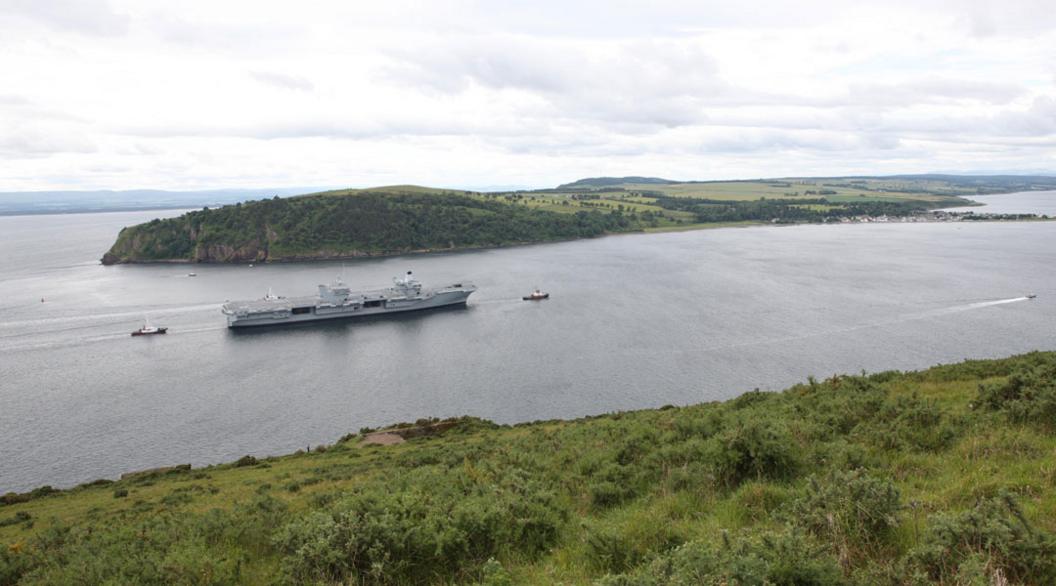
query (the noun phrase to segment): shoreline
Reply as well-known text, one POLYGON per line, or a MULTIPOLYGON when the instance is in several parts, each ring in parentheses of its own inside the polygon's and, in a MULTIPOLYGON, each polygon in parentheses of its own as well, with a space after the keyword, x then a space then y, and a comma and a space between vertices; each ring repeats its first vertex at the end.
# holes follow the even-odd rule
POLYGON ((190 259, 166 259, 107 262, 97 261, 103 266, 160 265, 203 265, 222 266, 273 265, 299 263, 315 263, 377 259, 410 256, 463 253, 572 242, 611 237, 685 232, 705 230, 736 229, 759 227, 783 227, 892 224, 1015 223, 1046 222, 1056 221, 1056 217, 1038 217, 1029 218, 1004 219, 1000 218, 971 220, 941 220, 927 219, 907 220, 897 217, 893 220, 780 223, 756 221, 703 223, 668 226, 621 232, 613 232, 591 237, 519 242, 494 245, 384 252, 326 256, 285 257, 274 260, 270 259, 247 261, 205 261, 190 259))

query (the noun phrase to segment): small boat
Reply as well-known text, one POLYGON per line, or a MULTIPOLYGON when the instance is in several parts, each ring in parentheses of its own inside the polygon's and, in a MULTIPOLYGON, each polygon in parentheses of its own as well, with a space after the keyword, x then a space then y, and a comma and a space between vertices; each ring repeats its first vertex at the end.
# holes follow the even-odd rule
POLYGON ((186 275, 189 277, 195 277, 198 275, 194 272, 190 272, 186 275))
POLYGON ((544 300, 549 298, 549 293, 542 292, 537 287, 532 293, 527 296, 524 296, 522 299, 526 301, 533 301, 544 300))
POLYGON ((167 330, 167 327, 155 327, 150 325, 148 320, 144 319, 144 324, 141 328, 131 333, 131 336, 136 336, 155 335, 166 334, 167 330))
POLYGON ((159 327, 145 326, 137 330, 132 332, 130 336, 158 335, 161 334, 166 334, 167 330, 167 327, 159 327))
POLYGON ((1028 299, 1032 299, 1036 298, 1036 294, 1029 294, 1025 297, 1028 299))

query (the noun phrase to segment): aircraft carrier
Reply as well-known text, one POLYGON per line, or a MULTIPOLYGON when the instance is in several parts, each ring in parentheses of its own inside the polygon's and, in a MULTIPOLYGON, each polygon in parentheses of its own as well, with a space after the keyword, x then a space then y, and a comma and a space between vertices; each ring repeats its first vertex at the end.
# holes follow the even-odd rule
POLYGON ((288 297, 273 296, 270 292, 263 299, 248 301, 227 301, 222 308, 222 313, 226 315, 228 328, 277 325, 422 310, 465 304, 468 298, 477 288, 470 283, 458 283, 434 289, 424 289, 419 281, 414 278, 409 270, 403 278, 393 278, 394 286, 384 289, 369 291, 352 291, 339 278, 331 285, 318 285, 318 296, 288 297))

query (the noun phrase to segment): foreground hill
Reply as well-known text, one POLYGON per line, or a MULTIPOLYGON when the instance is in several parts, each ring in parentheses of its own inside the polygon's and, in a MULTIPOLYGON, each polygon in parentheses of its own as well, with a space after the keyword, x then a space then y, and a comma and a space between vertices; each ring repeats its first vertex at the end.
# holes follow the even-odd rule
POLYGON ((99 481, 59 493, 46 487, 23 495, 6 494, 0 507, 0 584, 540 584, 663 585, 716 584, 1056 584, 1056 353, 1035 353, 1002 360, 973 361, 912 373, 888 372, 807 382, 780 393, 749 392, 731 401, 505 427, 473 419, 419 422, 373 439, 408 440, 393 446, 365 443, 361 433, 305 453, 191 470, 188 466, 131 475, 117 482, 99 481))

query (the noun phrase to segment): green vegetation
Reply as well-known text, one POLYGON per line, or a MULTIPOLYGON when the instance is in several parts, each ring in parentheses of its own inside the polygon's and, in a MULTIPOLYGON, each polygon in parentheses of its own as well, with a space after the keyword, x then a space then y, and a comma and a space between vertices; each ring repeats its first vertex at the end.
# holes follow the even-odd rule
POLYGON ((329 193, 285 199, 277 198, 187 213, 175 219, 159 220, 123 229, 114 245, 104 257, 103 263, 185 260, 205 262, 246 262, 348 257, 444 249, 486 247, 597 236, 604 233, 638 228, 637 223, 621 215, 582 210, 563 214, 450 193, 428 193, 367 191, 348 194, 329 193))
POLYGON ((351 433, 336 443, 286 457, 241 459, 234 463, 195 470, 179 465, 62 491, 46 488, 0 500, 0 584, 138 583, 161 584, 590 584, 609 585, 768 584, 1056 584, 1056 352, 939 366, 919 373, 886 372, 808 381, 781 393, 750 392, 730 401, 503 427, 472 418, 396 426, 406 442, 390 446, 370 445, 351 433))
POLYGON ((282 199, 277 197, 188 213, 178 218, 159 220, 123 229, 112 248, 103 256, 103 263, 175 261, 218 262, 255 262, 338 258, 498 246, 591 237, 618 232, 670 230, 744 224, 824 222, 852 216, 908 216, 939 207, 970 204, 959 195, 1056 187, 1055 178, 909 176, 878 178, 808 178, 713 182, 681 182, 641 177, 585 179, 553 189, 503 193, 484 193, 444 190, 405 185, 363 190, 347 189, 282 199))

